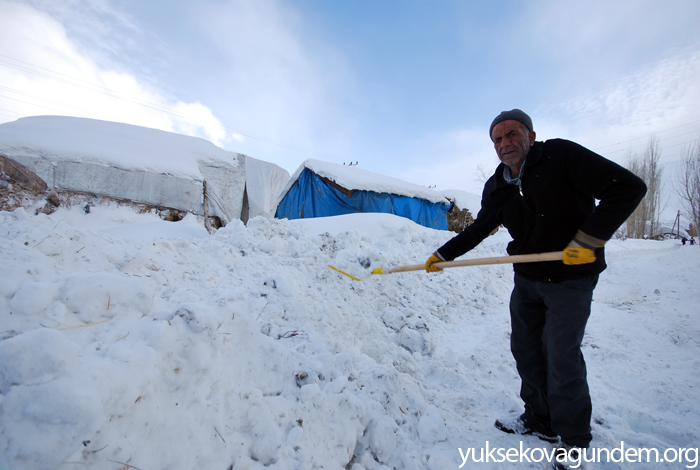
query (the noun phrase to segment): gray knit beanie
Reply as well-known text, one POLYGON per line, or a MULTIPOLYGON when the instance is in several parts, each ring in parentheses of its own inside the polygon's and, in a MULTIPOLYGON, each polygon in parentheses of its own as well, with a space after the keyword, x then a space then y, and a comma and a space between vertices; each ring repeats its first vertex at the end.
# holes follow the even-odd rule
POLYGON ((532 133, 533 129, 532 119, 524 112, 519 109, 513 109, 513 110, 501 112, 493 121, 490 127, 489 132, 490 137, 494 127, 499 123, 503 121, 510 120, 515 120, 520 122, 526 126, 532 133))

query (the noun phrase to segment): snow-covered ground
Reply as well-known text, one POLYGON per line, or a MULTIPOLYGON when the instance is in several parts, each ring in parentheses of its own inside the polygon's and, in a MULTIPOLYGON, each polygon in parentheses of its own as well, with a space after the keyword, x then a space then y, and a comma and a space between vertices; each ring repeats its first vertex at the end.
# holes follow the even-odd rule
MULTIPOLYGON (((236 220, 210 236, 193 215, 175 224, 125 207, 96 206, 87 215, 77 207, 35 217, 20 209, 0 216, 0 468, 16 469, 353 469, 457 469, 463 461, 459 450, 501 447, 546 447, 542 440, 503 434, 492 426, 496 418, 520 412, 519 381, 509 349, 508 301, 513 269, 508 265, 451 269, 431 275, 421 272, 370 276, 372 268, 421 263, 452 234, 428 229, 391 215, 366 214, 290 222, 256 217, 246 226, 236 220), (329 264, 363 279, 358 282, 328 268, 329 264)), ((594 407, 592 447, 613 449, 620 447, 697 448, 700 442, 700 247, 680 245, 679 241, 610 241, 609 268, 601 277, 584 343, 594 407)), ((510 237, 502 230, 466 257, 502 256, 510 237)), ((594 468, 686 468, 689 462, 660 464, 602 463, 594 468)), ((469 463, 461 468, 546 468, 544 463, 469 463)))

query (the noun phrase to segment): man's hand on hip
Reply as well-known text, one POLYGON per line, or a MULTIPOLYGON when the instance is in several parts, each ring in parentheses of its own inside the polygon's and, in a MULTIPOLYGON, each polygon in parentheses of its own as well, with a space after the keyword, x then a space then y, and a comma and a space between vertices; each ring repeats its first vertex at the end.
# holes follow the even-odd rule
POLYGON ((574 240, 563 250, 563 263, 567 265, 578 265, 592 263, 597 260, 594 252, 591 248, 584 247, 574 240))

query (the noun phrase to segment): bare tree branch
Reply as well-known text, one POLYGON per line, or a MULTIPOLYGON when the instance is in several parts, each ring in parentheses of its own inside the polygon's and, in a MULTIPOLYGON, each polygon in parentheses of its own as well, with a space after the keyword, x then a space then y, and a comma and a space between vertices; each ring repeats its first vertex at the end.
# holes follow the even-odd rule
POLYGON ((681 200, 682 209, 686 218, 690 219, 691 225, 688 230, 691 235, 700 236, 699 227, 700 229, 700 139, 682 150, 681 168, 674 183, 674 189, 681 200))
POLYGON ((662 208, 662 200, 663 182, 661 178, 664 168, 660 165, 661 149, 658 138, 651 136, 646 149, 642 155, 630 153, 628 157, 628 169, 641 178, 647 186, 647 193, 637 208, 627 221, 627 235, 631 238, 650 238, 656 236, 659 225, 659 219, 662 208))

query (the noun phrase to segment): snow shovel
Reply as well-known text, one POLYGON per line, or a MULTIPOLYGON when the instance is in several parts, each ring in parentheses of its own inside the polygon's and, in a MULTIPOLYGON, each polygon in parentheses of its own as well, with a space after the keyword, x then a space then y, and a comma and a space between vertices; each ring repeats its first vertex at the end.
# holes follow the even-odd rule
MULTIPOLYGON (((550 261, 559 261, 563 260, 563 251, 497 257, 481 258, 465 260, 442 262, 438 262, 431 265, 441 268, 446 268, 483 265, 505 264, 535 262, 550 261)), ((425 270, 425 264, 400 266, 385 270, 385 268, 375 268, 371 273, 372 275, 379 274, 389 274, 401 272, 416 271, 425 270)), ((329 267, 355 280, 360 281, 360 279, 329 265, 329 267)))

